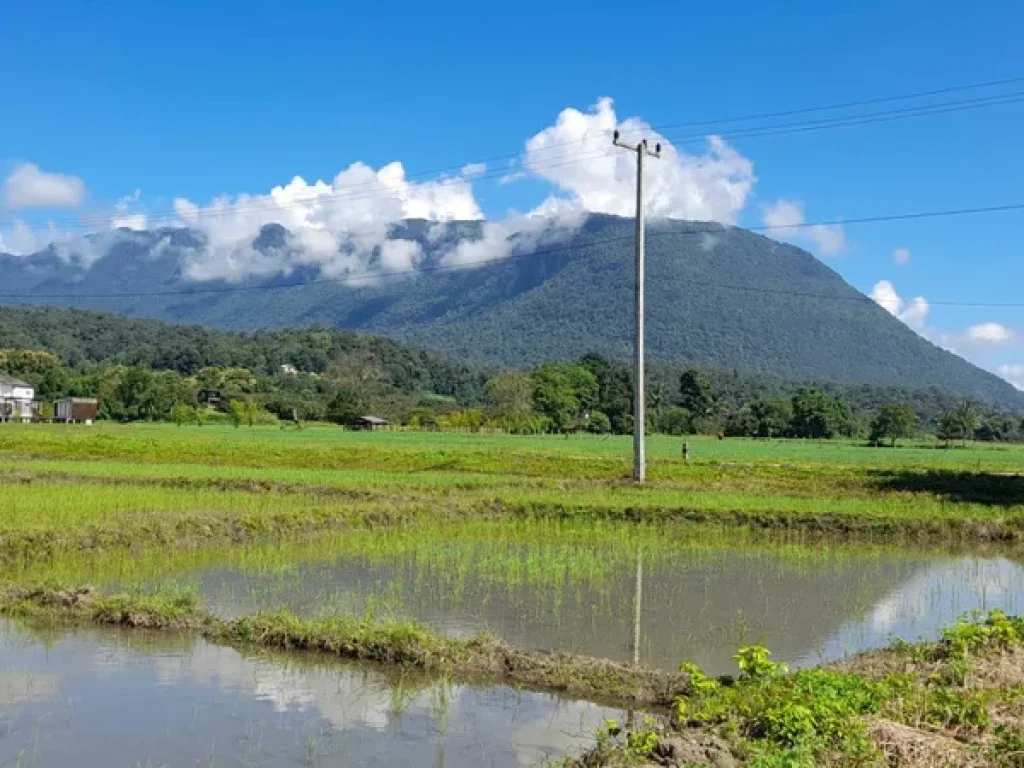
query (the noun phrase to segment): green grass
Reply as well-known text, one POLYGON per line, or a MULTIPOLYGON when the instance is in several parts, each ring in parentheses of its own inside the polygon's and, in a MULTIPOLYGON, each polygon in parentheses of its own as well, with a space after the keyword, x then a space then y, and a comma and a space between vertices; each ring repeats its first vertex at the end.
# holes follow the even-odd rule
MULTIPOLYGON (((570 469, 575 476, 626 477, 631 462, 631 439, 627 436, 531 436, 406 432, 349 432, 327 426, 297 431, 266 427, 236 429, 222 426, 180 428, 165 424, 105 425, 71 429, 64 425, 0 425, 0 452, 74 459, 113 459, 165 463, 210 463, 250 466, 418 470, 437 469, 525 474, 558 475, 570 469)), ((692 463, 726 462, 849 465, 865 468, 948 469, 966 471, 1020 471, 1024 464, 1024 447, 974 443, 969 448, 937 449, 934 445, 917 443, 896 449, 870 448, 848 441, 766 441, 689 437, 692 463)), ((675 475, 683 465, 679 453, 683 438, 655 435, 647 439, 652 478, 675 475)))
POLYGON ((318 530, 426 519, 461 521, 512 518, 700 523, 858 535, 919 536, 1003 541, 1024 538, 1024 477, 1007 470, 1006 459, 1024 459, 1024 450, 983 446, 961 451, 917 448, 877 449, 834 443, 693 440, 698 460, 688 464, 664 453, 679 441, 652 438, 652 480, 645 488, 629 483, 628 444, 617 438, 574 437, 570 438, 410 433, 351 433, 323 427, 299 432, 275 429, 187 428, 159 425, 75 427, 12 424, 0 429, 0 557, 50 555, 60 550, 153 544, 159 547, 213 545, 311 533, 318 530))

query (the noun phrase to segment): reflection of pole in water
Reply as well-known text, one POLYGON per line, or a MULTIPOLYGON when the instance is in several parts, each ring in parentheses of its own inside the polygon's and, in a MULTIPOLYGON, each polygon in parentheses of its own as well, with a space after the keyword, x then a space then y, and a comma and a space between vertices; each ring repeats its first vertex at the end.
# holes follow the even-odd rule
POLYGON ((637 551, 636 578, 634 601, 633 647, 633 664, 638 666, 640 651, 640 636, 641 614, 643 575, 642 551, 637 551))
MULTIPOLYGON (((640 655, 640 631, 643 575, 642 550, 637 550, 636 577, 634 597, 633 642, 633 666, 639 665, 640 655)), ((634 729, 639 727, 637 713, 630 708, 627 712, 626 720, 634 729)))

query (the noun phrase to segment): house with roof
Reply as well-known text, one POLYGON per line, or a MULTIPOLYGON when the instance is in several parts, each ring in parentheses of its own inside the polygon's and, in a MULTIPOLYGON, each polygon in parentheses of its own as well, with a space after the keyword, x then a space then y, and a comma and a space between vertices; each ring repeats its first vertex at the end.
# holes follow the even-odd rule
POLYGON ((388 428, 390 423, 386 419, 370 415, 360 416, 355 422, 353 426, 357 429, 372 431, 388 428))
POLYGON ((36 414, 35 391, 33 386, 19 379, 0 373, 0 422, 19 421, 25 422, 33 420, 36 414))

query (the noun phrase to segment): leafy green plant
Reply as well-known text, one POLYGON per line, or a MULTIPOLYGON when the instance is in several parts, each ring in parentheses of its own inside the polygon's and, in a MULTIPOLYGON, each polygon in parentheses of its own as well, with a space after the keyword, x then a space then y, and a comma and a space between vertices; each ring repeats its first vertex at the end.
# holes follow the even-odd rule
POLYGON ((742 646, 734 657, 738 665, 741 673, 741 679, 751 681, 763 680, 784 674, 789 670, 784 663, 771 661, 771 651, 762 646, 742 646))

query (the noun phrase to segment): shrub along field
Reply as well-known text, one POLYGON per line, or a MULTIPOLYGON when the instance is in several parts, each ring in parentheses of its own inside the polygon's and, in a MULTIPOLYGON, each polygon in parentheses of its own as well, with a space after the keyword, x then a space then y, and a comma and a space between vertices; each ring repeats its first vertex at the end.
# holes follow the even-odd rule
POLYGON ((349 432, 336 428, 225 427, 146 424, 81 427, 36 424, 0 426, 0 565, 0 614, 36 621, 67 621, 187 629, 222 642, 314 649, 457 675, 474 675, 616 702, 672 707, 674 715, 628 731, 610 727, 583 766, 643 761, 685 765, 700 746, 708 764, 863 765, 886 759, 893 765, 1021 765, 1021 680, 986 687, 977 681, 1000 665, 1020 665, 1021 622, 992 616, 979 630, 956 626, 939 645, 902 648, 859 660, 851 669, 807 670, 789 676, 756 646, 740 652, 738 681, 710 681, 692 667, 674 675, 564 654, 551 657, 507 647, 494 638, 453 640, 422 627, 343 617, 308 619, 282 614, 223 619, 189 599, 131 594, 108 596, 86 591, 75 575, 95 571, 81 559, 131 551, 152 568, 190 551, 227 552, 241 544, 325 536, 386 537, 393 526, 437 532, 452 524, 543 522, 554 536, 564 522, 579 542, 643 522, 658 525, 641 538, 653 550, 659 538, 693 536, 694 522, 711 526, 714 541, 746 542, 766 528, 804 537, 853 537, 864 544, 915 547, 930 543, 1008 542, 1013 547, 1024 538, 1024 446, 981 444, 943 449, 922 442, 889 449, 839 441, 689 438, 690 459, 681 456, 682 438, 655 436, 648 441, 650 482, 642 488, 631 483, 631 442, 627 436, 522 436, 409 432, 349 432), (913 663, 913 675, 894 670, 913 663), (910 754, 933 755, 915 763, 910 754))

